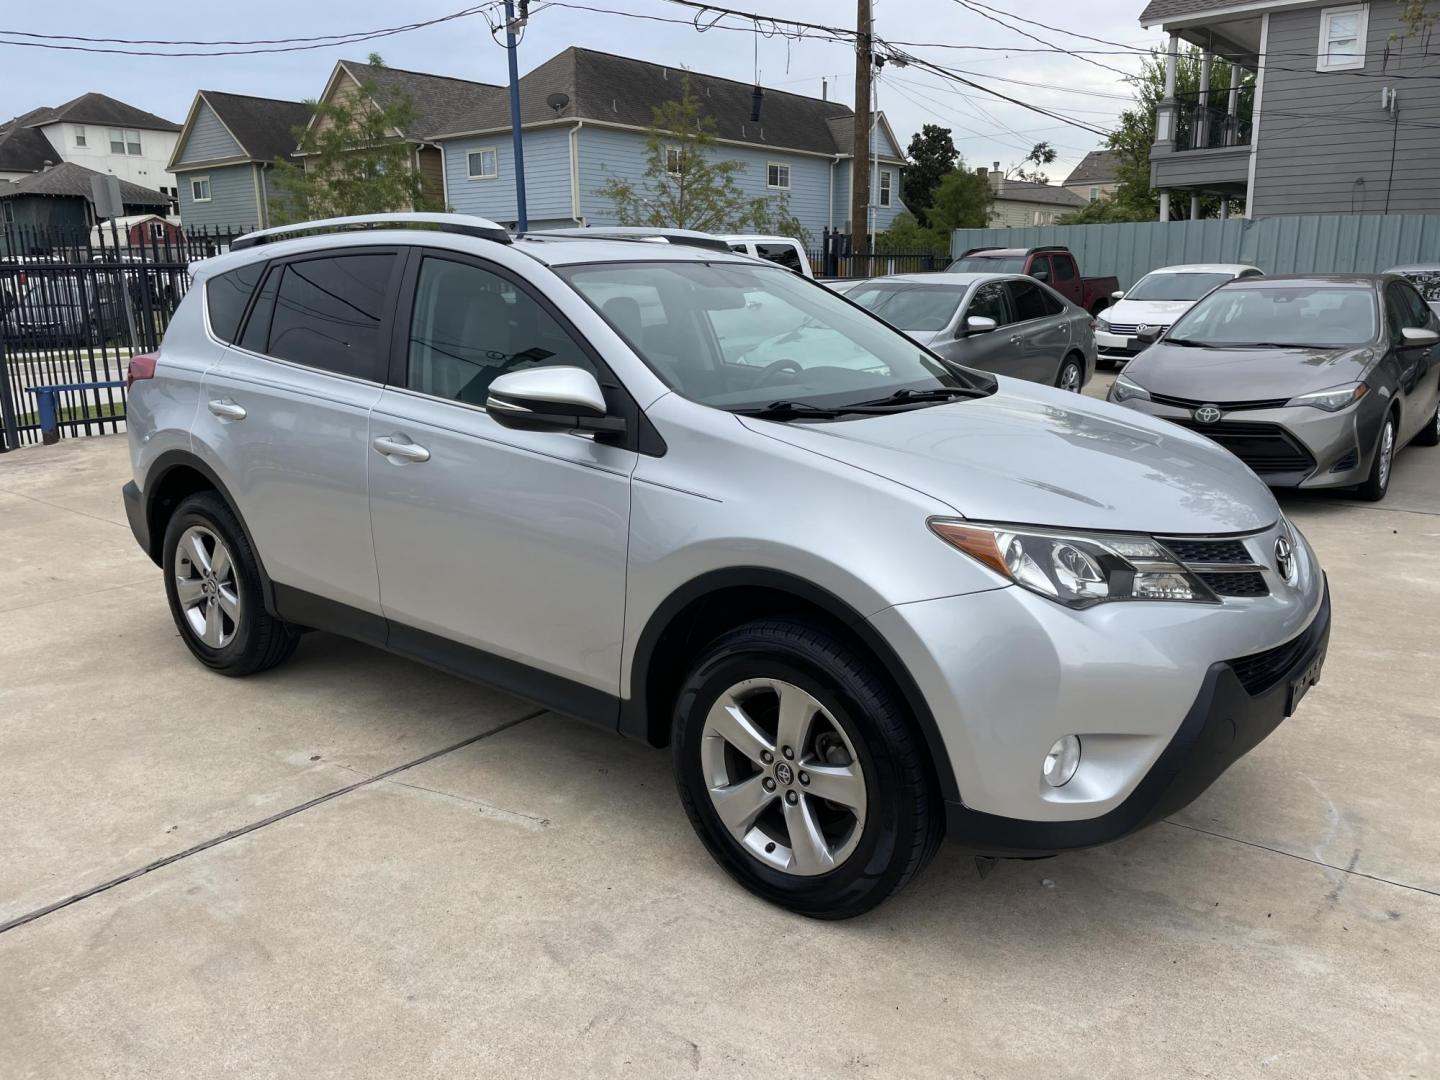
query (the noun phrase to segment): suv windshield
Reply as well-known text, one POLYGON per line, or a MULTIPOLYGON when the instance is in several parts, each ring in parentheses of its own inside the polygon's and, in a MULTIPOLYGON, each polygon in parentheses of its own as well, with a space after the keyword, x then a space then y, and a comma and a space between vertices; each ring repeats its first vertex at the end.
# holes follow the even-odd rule
POLYGON ((1026 256, 997 257, 977 256, 960 257, 947 267, 947 272, 1022 273, 1026 262, 1026 256))
POLYGON ((1216 287, 1232 279, 1229 273, 1153 273, 1140 280, 1123 298, 1127 300, 1159 301, 1168 300, 1186 301, 1198 299, 1216 287))
POLYGON ((1366 287, 1296 286, 1243 287, 1228 286, 1210 294, 1175 323, 1165 340, 1171 343, 1214 346, 1337 347, 1362 345, 1375 339, 1377 323, 1374 291, 1366 287))
POLYGON ((779 267, 685 261, 575 265, 554 268, 618 332, 667 385, 691 400, 726 410, 760 409, 781 400, 824 410, 885 398, 897 391, 993 390, 995 383, 986 376, 943 362, 908 338, 824 288, 779 267))
POLYGON ((850 300, 882 318, 893 326, 910 331, 939 331, 948 326, 964 293, 964 289, 947 285, 875 283, 855 287, 846 294, 850 300))

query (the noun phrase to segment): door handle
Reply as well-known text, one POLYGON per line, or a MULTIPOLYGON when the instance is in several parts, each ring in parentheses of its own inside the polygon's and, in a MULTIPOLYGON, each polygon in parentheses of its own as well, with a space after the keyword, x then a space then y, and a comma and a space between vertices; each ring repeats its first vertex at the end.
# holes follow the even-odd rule
POLYGON ((397 434, 390 436, 382 436, 374 439, 372 445, 375 450, 388 458, 421 463, 428 461, 431 455, 425 447, 409 441, 404 435, 397 434))
POLYGON ((1016 334, 1011 336, 1009 339, 1010 344, 1018 346, 1022 344, 1023 339, 1021 335, 1016 334))
POLYGON ((215 399, 208 402, 208 408, 211 413, 222 420, 236 421, 244 419, 247 415, 246 408, 228 399, 215 399))

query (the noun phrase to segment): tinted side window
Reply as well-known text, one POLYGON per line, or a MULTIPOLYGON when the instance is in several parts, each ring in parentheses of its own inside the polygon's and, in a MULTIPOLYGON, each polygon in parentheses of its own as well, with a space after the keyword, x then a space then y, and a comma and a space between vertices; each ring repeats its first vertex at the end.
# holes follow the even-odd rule
POLYGON ((1073 260, 1069 255, 1054 255, 1052 259, 1056 280, 1061 282, 1073 280, 1076 275, 1073 260))
POLYGON ((265 263, 257 262, 210 278, 205 287, 205 294, 211 328, 215 336, 228 343, 234 343, 247 305, 256 285, 265 269, 265 263))
POLYGON ((1048 256, 1035 256, 1032 260, 1029 275, 1037 280, 1047 282, 1050 280, 1050 262, 1048 256))
POLYGON ((966 318, 979 316, 993 319, 998 326, 1006 325, 1010 320, 1004 284, 998 282, 980 286, 976 291, 966 312, 966 318))
POLYGON ((275 267, 267 276, 260 289, 238 342, 240 347, 257 353, 265 353, 271 323, 278 284, 283 272, 283 267, 275 267))
POLYGON ((1063 298, 1049 290, 1042 288, 1040 292, 1046 315, 1051 316, 1057 315, 1064 311, 1066 304, 1063 298))
MULTIPOLYGON (((484 404, 490 382, 501 373, 539 366, 574 366, 596 373, 588 356, 539 302, 505 278, 475 265, 428 257, 421 265, 411 323, 406 386, 415 391, 473 404, 484 404)), ((635 333, 641 333, 642 306, 631 297, 615 297, 606 303, 626 306, 635 333)))
POLYGON ((786 244, 757 244, 756 249, 758 254, 762 257, 794 271, 803 273, 800 257, 794 246, 786 244))
POLYGON ((1426 328, 1429 323, 1430 310, 1424 301, 1414 289, 1404 284, 1396 284, 1390 287, 1396 290, 1404 306, 1404 310, 1407 317, 1405 325, 1417 328, 1426 328))
POLYGON ((286 264, 279 284, 266 352, 270 355, 331 372, 382 382, 386 365, 382 337, 383 309, 396 259, 392 252, 335 256, 286 264))
POLYGON ((1034 282, 1022 281, 1006 282, 1009 291, 1016 322, 1044 317, 1047 313, 1042 291, 1034 282))

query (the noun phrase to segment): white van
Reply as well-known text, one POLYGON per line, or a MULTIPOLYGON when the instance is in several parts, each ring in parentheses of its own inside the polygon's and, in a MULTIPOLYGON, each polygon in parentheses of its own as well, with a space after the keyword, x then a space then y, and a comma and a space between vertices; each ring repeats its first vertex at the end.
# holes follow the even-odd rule
POLYGON ((808 278, 815 278, 810 261, 802 244, 797 239, 776 235, 744 234, 722 235, 718 237, 727 243, 732 251, 769 260, 808 278))

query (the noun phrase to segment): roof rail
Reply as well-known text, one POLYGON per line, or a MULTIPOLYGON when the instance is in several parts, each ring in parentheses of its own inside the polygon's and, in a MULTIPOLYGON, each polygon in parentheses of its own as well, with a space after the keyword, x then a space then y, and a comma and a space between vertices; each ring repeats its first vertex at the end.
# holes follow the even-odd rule
POLYGON ((730 248, 727 242, 712 234, 694 230, 661 227, 655 228, 636 226, 589 227, 536 230, 525 235, 544 237, 662 242, 729 252, 730 248))
POLYGON ((962 259, 982 252, 990 251, 1004 250, 998 245, 991 245, 972 248, 965 251, 958 257, 962 259))
POLYGON ((264 229, 249 233, 231 242, 230 249, 235 251, 302 235, 389 227, 430 226, 441 231, 471 236, 506 244, 511 243, 510 234, 500 225, 490 220, 471 215, 421 212, 402 212, 329 218, 264 229))

